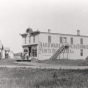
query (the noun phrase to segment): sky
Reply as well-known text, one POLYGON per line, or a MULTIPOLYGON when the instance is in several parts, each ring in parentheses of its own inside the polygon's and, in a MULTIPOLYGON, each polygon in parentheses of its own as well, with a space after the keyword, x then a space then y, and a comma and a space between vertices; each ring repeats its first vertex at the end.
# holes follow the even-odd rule
POLYGON ((28 28, 32 28, 34 32, 35 31, 38 30, 43 32, 47 32, 49 28, 50 29, 52 33, 58 33, 73 34, 77 34, 77 30, 80 30, 80 34, 83 35, 87 35, 88 37, 88 0, 0 0, 0 39, 4 47, 10 47, 10 50, 14 52, 15 53, 21 52, 22 50, 22 37, 18 34, 25 33, 26 29, 28 28))

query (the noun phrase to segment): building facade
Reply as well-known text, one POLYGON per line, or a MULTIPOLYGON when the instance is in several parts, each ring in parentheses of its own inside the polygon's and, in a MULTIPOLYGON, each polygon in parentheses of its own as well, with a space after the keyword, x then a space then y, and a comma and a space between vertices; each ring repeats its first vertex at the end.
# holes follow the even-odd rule
POLYGON ((11 52, 9 47, 4 47, 1 41, 0 42, 0 60, 3 59, 10 58, 14 58, 14 53, 12 51, 11 52))
POLYGON ((55 33, 51 33, 49 29, 48 32, 33 31, 31 28, 27 28, 25 33, 21 34, 22 38, 22 42, 23 54, 24 54, 28 53, 30 57, 31 57, 35 58, 39 60, 52 59, 83 59, 87 58, 88 54, 88 36, 86 36, 80 35, 80 31, 78 30, 77 29, 77 33, 76 35, 68 34, 55 33))

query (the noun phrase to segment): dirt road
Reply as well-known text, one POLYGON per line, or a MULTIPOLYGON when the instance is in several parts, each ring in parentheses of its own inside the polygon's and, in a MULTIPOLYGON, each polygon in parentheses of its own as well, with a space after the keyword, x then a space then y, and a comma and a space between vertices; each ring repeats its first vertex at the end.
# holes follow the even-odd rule
POLYGON ((33 68, 38 68, 45 69, 43 68, 52 69, 88 69, 88 66, 67 66, 61 65, 57 65, 53 64, 55 65, 51 64, 48 64, 35 62, 16 62, 16 60, 1 60, 0 63, 0 67, 10 67, 8 68, 20 67, 33 68))

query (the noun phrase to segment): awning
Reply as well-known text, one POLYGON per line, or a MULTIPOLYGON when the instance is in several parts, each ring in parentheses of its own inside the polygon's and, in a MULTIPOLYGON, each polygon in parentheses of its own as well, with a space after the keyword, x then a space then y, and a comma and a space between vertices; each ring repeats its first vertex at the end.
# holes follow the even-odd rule
POLYGON ((21 45, 24 47, 36 46, 39 44, 27 44, 25 45, 21 45))

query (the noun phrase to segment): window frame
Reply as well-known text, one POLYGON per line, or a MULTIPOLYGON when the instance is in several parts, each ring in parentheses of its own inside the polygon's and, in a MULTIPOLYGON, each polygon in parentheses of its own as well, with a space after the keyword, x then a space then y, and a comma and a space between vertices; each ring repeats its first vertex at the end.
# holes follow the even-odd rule
POLYGON ((83 49, 80 49, 80 56, 83 56, 83 49))
POLYGON ((61 36, 60 38, 60 43, 64 42, 63 41, 63 38, 61 36))
POLYGON ((26 44, 26 37, 24 37, 24 44, 26 44))
POLYGON ((37 57, 37 48, 33 48, 32 51, 32 55, 33 57, 37 57))
POLYGON ((35 36, 33 36, 33 43, 35 43, 35 36))
POLYGON ((62 37, 62 43, 67 43, 67 37, 62 37))
POLYGON ((48 43, 51 43, 51 36, 48 36, 48 43))
POLYGON ((29 43, 31 43, 31 37, 29 37, 29 43))
POLYGON ((73 37, 70 38, 70 43, 73 44, 73 37))
POLYGON ((83 44, 83 38, 80 38, 80 44, 84 45, 83 44))

